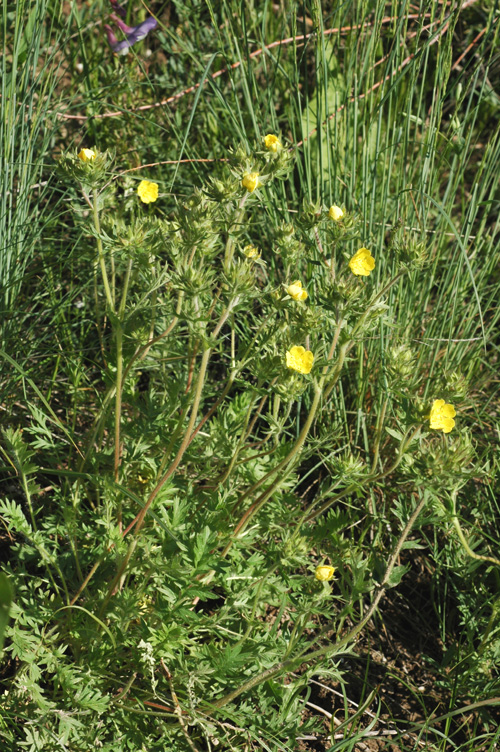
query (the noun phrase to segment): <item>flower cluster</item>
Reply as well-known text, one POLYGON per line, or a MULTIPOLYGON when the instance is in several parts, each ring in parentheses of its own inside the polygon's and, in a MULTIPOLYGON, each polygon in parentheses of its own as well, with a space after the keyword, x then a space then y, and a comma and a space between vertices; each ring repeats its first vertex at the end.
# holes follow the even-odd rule
MULTIPOLYGON (((453 405, 446 403, 444 399, 435 399, 427 417, 431 429, 449 433, 455 426, 456 411, 453 405)), ((311 373, 314 361, 314 354, 300 345, 293 345, 286 353, 285 358, 287 368, 304 375, 311 373)), ((360 247, 347 264, 355 276, 369 276, 375 267, 375 260, 367 247, 360 247)), ((92 177, 103 158, 101 153, 91 148, 83 148, 78 152, 76 161, 85 173, 92 177)), ((248 193, 252 193, 267 180, 266 167, 262 175, 257 171, 249 171, 253 168, 247 163, 247 172, 242 171, 241 185, 248 193)), ((137 188, 137 193, 142 203, 147 204, 157 201, 159 193, 159 187, 157 183, 142 179, 137 188)), ((399 369, 397 374, 404 379, 410 378, 413 368, 413 355, 400 347, 394 355, 399 369)), ((288 296, 297 302, 302 303, 308 299, 308 293, 300 280, 296 280, 284 287, 288 296)), ((279 154, 283 149, 280 139, 275 134, 267 134, 263 140, 266 150, 281 159, 279 154)), ((343 228, 346 218, 344 209, 337 205, 331 205, 328 211, 328 217, 335 224, 340 223, 343 228)), ((304 212, 310 220, 316 224, 321 213, 319 206, 304 204, 304 212)), ((261 256, 261 251, 253 245, 246 245, 243 249, 244 256, 249 260, 258 261, 261 256)), ((316 570, 316 578, 324 580, 331 579, 335 568, 322 566, 316 570)), ((286 238, 289 242, 293 229, 286 227, 286 238)))

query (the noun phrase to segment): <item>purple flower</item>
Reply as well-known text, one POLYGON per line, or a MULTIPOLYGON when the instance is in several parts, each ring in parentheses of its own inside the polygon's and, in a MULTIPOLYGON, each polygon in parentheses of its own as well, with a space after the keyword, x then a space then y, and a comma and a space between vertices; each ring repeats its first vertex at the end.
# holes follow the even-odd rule
MULTIPOLYGON (((110 14, 112 19, 125 35, 126 39, 118 41, 112 29, 109 25, 104 25, 109 43, 113 51, 117 54, 126 55, 130 47, 147 36, 148 33, 157 27, 157 22, 154 17, 148 16, 145 21, 138 25, 133 27, 128 26, 123 20, 114 14, 110 14)), ((125 10, 118 4, 117 0, 110 0, 112 7, 123 17, 125 17, 125 10)))

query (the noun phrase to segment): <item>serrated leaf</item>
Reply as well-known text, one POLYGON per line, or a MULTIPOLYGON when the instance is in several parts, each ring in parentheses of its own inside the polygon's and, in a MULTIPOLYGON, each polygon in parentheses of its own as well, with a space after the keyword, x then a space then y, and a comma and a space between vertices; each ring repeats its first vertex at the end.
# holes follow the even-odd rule
POLYGON ((207 548, 207 544, 210 538, 211 534, 210 528, 206 525, 201 532, 197 534, 194 546, 194 562, 196 567, 200 563, 207 548))

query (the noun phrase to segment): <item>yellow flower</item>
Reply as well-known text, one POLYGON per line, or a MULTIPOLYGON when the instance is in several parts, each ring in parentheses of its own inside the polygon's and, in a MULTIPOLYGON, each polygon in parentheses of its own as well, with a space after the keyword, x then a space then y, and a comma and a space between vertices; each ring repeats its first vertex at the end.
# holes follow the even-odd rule
POLYGON ((145 180, 142 180, 139 184, 137 191, 137 193, 143 203, 151 203, 156 201, 158 197, 158 184, 156 183, 145 180))
POLYGON ((431 429, 441 430, 445 433, 449 433, 455 425, 455 421, 453 419, 456 415, 455 408, 450 404, 446 404, 444 399, 438 399, 433 402, 429 417, 431 429))
POLYGON ((259 186, 260 182, 259 177, 259 173, 254 172, 252 173, 245 173, 242 180, 242 185, 249 193, 254 192, 257 187, 259 186))
POLYGON ((293 346, 290 350, 286 352, 286 364, 288 368, 295 370, 303 374, 307 374, 311 371, 314 359, 314 354, 310 351, 306 351, 303 346, 293 346))
POLYGON ((80 160, 84 162, 89 162, 93 161, 96 157, 96 153, 95 151, 91 149, 83 148, 77 155, 80 160))
POLYGON ((323 581, 327 581, 333 578, 335 570, 335 568, 331 566, 325 565, 321 565, 316 568, 315 572, 315 576, 317 580, 323 581))
POLYGON ((272 152, 276 153, 282 149, 282 145, 277 136, 269 134, 264 137, 264 142, 266 149, 272 152))
POLYGON ((373 258, 369 249, 363 247, 359 249, 349 262, 349 267, 354 274, 358 276, 368 276, 375 267, 375 259, 373 258))
POLYGON ((286 288, 286 292, 296 301, 304 301, 308 298, 308 294, 306 290, 302 288, 302 284, 299 280, 291 283, 291 285, 286 288))
POLYGON ((329 216, 333 221, 338 222, 344 215, 344 214, 343 210, 339 207, 335 205, 334 205, 330 207, 329 212, 329 216))
POLYGON ((250 259, 259 259, 261 256, 261 252, 255 247, 251 245, 248 245, 243 248, 243 252, 246 257, 250 259))

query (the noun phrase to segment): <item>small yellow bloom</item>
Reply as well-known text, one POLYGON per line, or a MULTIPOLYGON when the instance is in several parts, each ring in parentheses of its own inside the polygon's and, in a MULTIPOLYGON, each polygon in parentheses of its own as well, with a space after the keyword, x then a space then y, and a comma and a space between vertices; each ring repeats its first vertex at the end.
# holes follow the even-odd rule
POLYGON ((431 429, 441 430, 445 433, 449 433, 455 426, 455 422, 453 419, 456 415, 455 408, 450 404, 446 404, 444 399, 438 399, 433 402, 429 417, 431 429))
POLYGON ((334 567, 326 565, 321 565, 316 568, 315 572, 315 576, 317 580, 323 581, 327 581, 332 579, 334 575, 335 569, 334 567))
POLYGON ((375 259, 373 258, 369 249, 363 247, 359 249, 349 262, 349 267, 354 274, 358 276, 368 276, 375 267, 375 259))
POLYGON ((249 193, 254 192, 257 187, 259 186, 260 182, 259 177, 259 173, 254 172, 252 173, 245 173, 242 180, 242 185, 249 193))
POLYGON ((156 201, 158 197, 158 184, 156 183, 145 180, 141 180, 137 189, 137 193, 143 203, 151 203, 156 201))
POLYGON ((276 153, 282 149, 282 145, 278 137, 272 134, 267 134, 264 139, 264 142, 266 149, 272 152, 276 153))
POLYGON ((261 256, 261 252, 255 247, 251 245, 248 245, 243 248, 243 252, 246 257, 250 259, 259 259, 261 256))
POLYGON ((335 205, 334 205, 330 207, 329 212, 329 216, 333 221, 338 222, 344 215, 344 214, 343 210, 339 207, 335 205))
POLYGON ((291 285, 286 288, 286 292, 296 301, 304 301, 308 298, 308 294, 306 290, 302 288, 302 284, 299 280, 291 283, 291 285))
POLYGON ((84 162, 89 162, 93 161, 96 157, 96 153, 95 151, 91 149, 83 148, 77 155, 80 160, 84 162))
POLYGON ((303 374, 307 374, 311 371, 314 359, 314 354, 310 351, 306 351, 303 346, 293 346, 290 350, 286 352, 286 364, 288 368, 295 370, 303 374))

